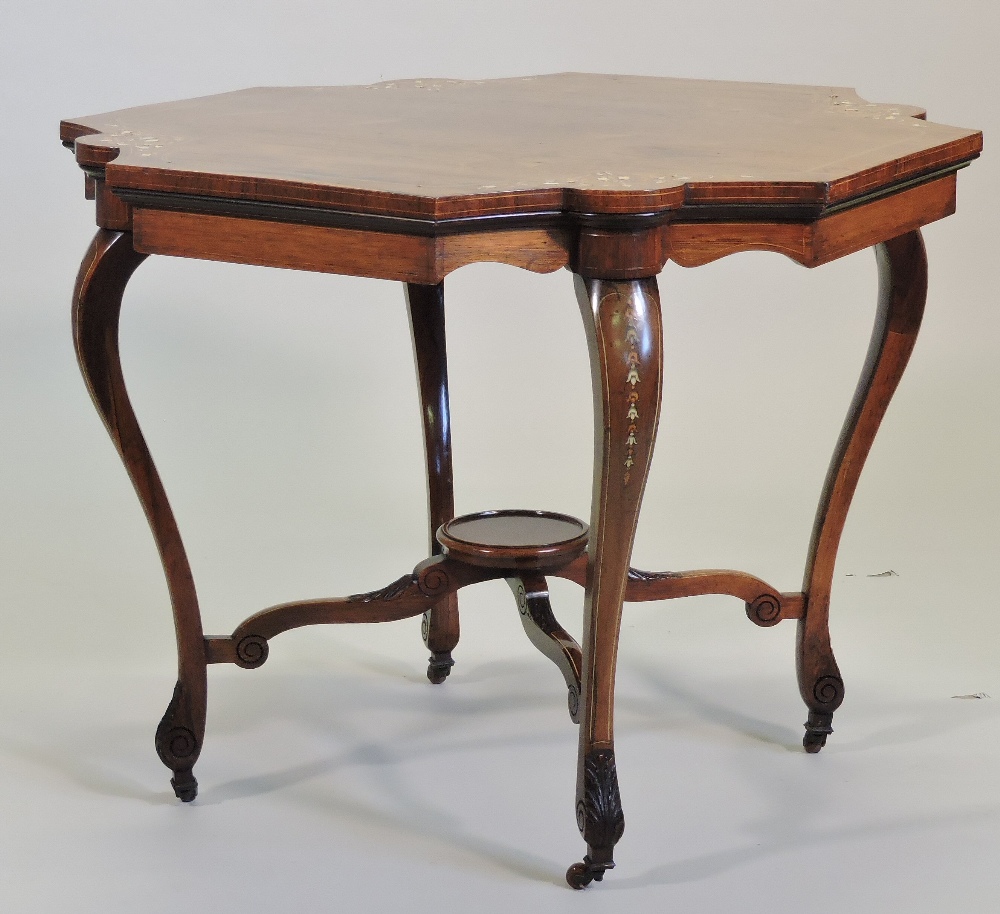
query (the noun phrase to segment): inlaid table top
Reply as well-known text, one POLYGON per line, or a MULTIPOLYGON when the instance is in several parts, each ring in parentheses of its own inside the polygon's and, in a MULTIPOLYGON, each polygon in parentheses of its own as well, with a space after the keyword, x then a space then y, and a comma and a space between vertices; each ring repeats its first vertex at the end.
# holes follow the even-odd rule
POLYGON ((624 214, 741 206, 791 206, 814 217, 843 204, 970 161, 982 150, 981 132, 928 123, 919 108, 866 102, 851 89, 570 73, 486 81, 414 80, 345 87, 257 88, 64 120, 60 135, 83 167, 103 171, 109 191, 162 193, 332 209, 349 213, 432 220, 554 212, 624 214))

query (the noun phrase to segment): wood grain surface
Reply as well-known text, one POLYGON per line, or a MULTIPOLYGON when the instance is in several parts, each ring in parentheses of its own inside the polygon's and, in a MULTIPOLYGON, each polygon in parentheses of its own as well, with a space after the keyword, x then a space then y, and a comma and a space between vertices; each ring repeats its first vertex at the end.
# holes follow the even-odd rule
POLYGON ((834 204, 977 156, 983 143, 980 132, 927 123, 920 108, 865 102, 852 89, 571 73, 481 81, 417 80, 362 86, 252 89, 65 120, 61 126, 61 140, 75 146, 78 163, 95 172, 105 171, 107 187, 331 208, 347 212, 436 219, 550 211, 590 213, 642 213, 708 205, 834 204))

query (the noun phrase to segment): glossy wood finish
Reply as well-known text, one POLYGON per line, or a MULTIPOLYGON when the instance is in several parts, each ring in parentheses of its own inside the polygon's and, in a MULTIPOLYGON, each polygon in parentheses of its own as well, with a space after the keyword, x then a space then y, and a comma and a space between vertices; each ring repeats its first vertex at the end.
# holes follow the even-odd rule
POLYGON ((481 261, 499 262, 541 273, 553 272, 568 263, 569 236, 561 229, 530 229, 475 233, 437 237, 299 224, 147 209, 135 209, 134 222, 137 249, 151 253, 302 270, 397 280, 409 283, 437 284, 458 267, 481 261))
POLYGON ((446 553, 464 562, 485 567, 525 570, 544 570, 560 568, 583 554, 587 547, 589 531, 587 525, 570 516, 553 512, 508 509, 461 516, 446 523, 437 531, 437 538, 446 553))
MULTIPOLYGON (((664 571, 651 572, 629 567, 623 602, 663 601, 685 597, 712 594, 729 595, 744 600, 747 617, 757 625, 768 627, 786 619, 798 619, 804 615, 805 594, 800 592, 781 592, 756 576, 740 571, 717 569, 707 569, 679 572, 664 571)), ((586 587, 586 561, 581 558, 549 573, 586 587)))
POLYGON ((422 80, 363 87, 251 90, 64 121, 61 136, 84 168, 101 229, 83 262, 75 296, 74 326, 83 374, 140 496, 161 554, 173 605, 179 656, 178 687, 157 732, 157 748, 182 800, 196 793, 193 771, 204 736, 207 663, 260 667, 276 634, 305 625, 390 621, 424 614, 432 682, 444 681, 459 634, 456 591, 484 580, 507 578, 529 638, 564 674, 572 719, 580 721, 576 811, 588 854, 566 874, 576 889, 603 878, 625 826, 615 759, 613 715, 616 654, 623 603, 715 593, 736 596, 759 627, 796 618, 798 685, 809 711, 804 746, 809 752, 821 749, 844 693, 828 632, 830 589, 840 536, 865 458, 914 343, 926 292, 926 263, 919 229, 955 209, 956 171, 980 154, 980 133, 928 123, 918 108, 866 103, 847 89, 570 74, 481 82, 422 80), (394 279, 406 283, 426 452, 430 556, 401 578, 370 593, 269 606, 240 623, 229 636, 203 637, 192 577, 170 508, 125 392, 117 349, 117 319, 126 282, 147 253, 394 279), (811 268, 875 245, 880 269, 879 309, 869 355, 821 496, 801 592, 784 592, 754 575, 734 570, 644 571, 630 567, 632 545, 658 421, 662 367, 657 275, 668 260, 694 267, 742 250, 773 250, 811 268), (574 272, 593 376, 595 427, 594 485, 589 535, 581 521, 567 536, 536 536, 499 511, 468 524, 455 523, 443 289, 444 277, 462 265, 492 260, 541 273, 567 267, 574 272), (552 614, 546 576, 561 576, 585 587, 583 638, 578 645, 552 614))
MULTIPOLYGON (((503 576, 499 573, 454 561, 439 555, 419 563, 412 572, 379 589, 346 597, 298 601, 281 604, 259 611, 240 624, 228 639, 212 638, 216 642, 229 641, 237 652, 235 662, 239 662, 239 644, 246 638, 259 645, 253 649, 253 658, 242 665, 259 666, 266 660, 268 652, 262 643, 285 631, 310 625, 322 624, 367 623, 393 621, 420 615, 463 586, 503 576)), ((218 642, 213 651, 220 659, 229 660, 228 649, 218 642)))
POLYGON ((948 174, 905 188, 895 195, 863 202, 825 216, 773 221, 766 211, 761 221, 729 221, 725 211, 721 222, 690 219, 684 212, 653 228, 633 233, 611 232, 581 224, 538 228, 505 227, 458 234, 423 235, 191 213, 137 207, 115 215, 112 227, 134 226, 136 249, 149 253, 400 280, 409 283, 436 284, 460 266, 483 261, 501 262, 543 274, 570 265, 580 275, 624 279, 657 274, 669 258, 683 266, 697 266, 746 249, 779 252, 806 266, 818 266, 950 215, 955 210, 955 174, 948 174))
POLYGON ((904 189, 893 195, 840 211, 811 222, 751 223, 678 223, 670 226, 670 258, 682 266, 698 266, 737 252, 748 250, 768 250, 780 253, 807 267, 815 267, 914 230, 952 214, 955 210, 956 174, 951 174, 904 189))
POLYGON ((181 538, 161 482, 130 403, 121 370, 118 337, 118 325, 123 293, 130 276, 146 257, 132 250, 131 234, 99 230, 81 264, 73 299, 73 329, 77 356, 87 387, 129 474, 146 515, 161 558, 173 610, 178 656, 178 678, 173 697, 156 733, 156 748, 161 759, 173 772, 172 786, 180 800, 194 800, 198 786, 192 772, 204 738, 207 688, 203 631, 195 586, 181 538))
MULTIPOLYGON (((567 675, 567 685, 579 695, 580 647, 559 625, 551 614, 544 577, 536 572, 515 567, 516 558, 511 564, 470 562, 453 555, 437 555, 418 564, 412 572, 381 588, 347 597, 296 601, 268 607, 245 619, 230 636, 212 636, 204 639, 206 663, 232 663, 248 669, 262 666, 269 656, 269 641, 277 635, 293 629, 316 624, 351 624, 395 621, 431 611, 463 587, 489 580, 507 577, 519 604, 530 618, 524 624, 531 640, 567 675), (553 650, 553 644, 562 652, 558 657, 553 650)), ((558 574, 567 553, 561 552, 532 563, 558 574)), ((526 553, 525 546, 510 552, 512 557, 526 553)))
POLYGON ((809 752, 819 751, 831 730, 832 715, 844 699, 844 685, 830 645, 828 622, 830 595, 837 550, 848 512, 864 462, 913 349, 922 318, 927 288, 927 264, 921 233, 914 231, 876 246, 879 269, 879 294, 878 311, 866 362, 834 454, 819 503, 802 586, 806 597, 806 613, 798 622, 797 652, 799 689, 809 710, 804 746, 809 752))
POLYGON ((586 864, 596 877, 613 866, 613 849, 624 829, 614 759, 613 709, 618 637, 635 530, 656 434, 661 399, 662 339, 659 295, 655 278, 627 281, 578 278, 575 286, 590 350, 595 416, 594 485, 587 570, 582 651, 582 703, 577 788, 577 824, 587 844, 586 864))
POLYGON ((570 717, 574 723, 579 723, 582 660, 582 652, 578 643, 558 622, 552 612, 547 584, 544 575, 530 572, 523 572, 516 577, 506 578, 515 597, 523 628, 534 645, 558 667, 564 678, 567 688, 567 704, 570 717))
MULTIPOLYGON (((454 516, 453 472, 443 282, 432 286, 413 284, 405 286, 418 383, 420 410, 423 429, 427 479, 430 556, 441 554, 441 548, 435 535, 439 527, 454 516)), ((421 630, 424 643, 431 652, 427 673, 429 681, 439 685, 448 676, 454 663, 452 653, 458 642, 460 634, 457 594, 450 594, 424 613, 421 630)))
POLYGON ((61 139, 74 143, 79 164, 105 170, 112 189, 148 190, 311 206, 354 212, 438 219, 528 212, 639 213, 710 204, 833 204, 976 155, 982 146, 979 132, 926 123, 919 108, 865 102, 852 89, 568 73, 535 77, 480 81, 408 80, 367 86, 253 89, 66 120, 61 124, 61 139))

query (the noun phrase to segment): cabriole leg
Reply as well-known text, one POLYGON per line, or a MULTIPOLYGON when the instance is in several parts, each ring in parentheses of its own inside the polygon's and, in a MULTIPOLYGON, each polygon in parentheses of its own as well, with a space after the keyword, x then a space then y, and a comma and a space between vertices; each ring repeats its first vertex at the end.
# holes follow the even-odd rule
POLYGON ((886 410, 900 380, 916 340, 926 299, 927 265, 921 233, 915 230, 875 247, 879 272, 879 299, 877 315, 866 362, 832 459, 818 507, 804 575, 805 613, 798 623, 797 666, 800 691, 809 711, 803 743, 807 752, 819 752, 831 731, 832 716, 844 698, 844 685, 831 648, 828 624, 830 595, 837 551, 849 508, 862 468, 886 410))
MULTIPOLYGON (((410 284, 405 287, 418 381, 426 460, 430 553, 437 556, 442 551, 434 534, 442 524, 454 517, 454 503, 443 283, 429 285, 410 284)), ((432 683, 443 683, 454 664, 452 652, 459 640, 458 597, 454 592, 424 613, 421 629, 424 642, 431 651, 427 675, 432 683)))
POLYGON ((74 338, 79 365, 94 402, 125 465, 144 510, 158 548, 167 581, 173 612, 178 653, 178 679, 170 704, 156 731, 156 749, 163 763, 173 771, 172 785, 178 798, 190 802, 197 794, 197 783, 192 772, 204 738, 207 685, 204 637, 194 584, 185 551, 165 493, 128 398, 119 357, 118 325, 123 293, 129 278, 146 256, 133 250, 131 233, 101 230, 97 233, 81 265, 74 293, 73 318, 74 338))
POLYGON ((595 404, 595 470, 588 556, 582 652, 581 720, 576 798, 577 824, 587 844, 587 856, 568 870, 566 879, 573 888, 582 888, 614 866, 613 851, 625 828, 615 765, 613 729, 614 678, 622 606, 636 525, 655 439, 660 405, 662 368, 660 302, 655 278, 623 281, 575 277, 590 352, 595 404))

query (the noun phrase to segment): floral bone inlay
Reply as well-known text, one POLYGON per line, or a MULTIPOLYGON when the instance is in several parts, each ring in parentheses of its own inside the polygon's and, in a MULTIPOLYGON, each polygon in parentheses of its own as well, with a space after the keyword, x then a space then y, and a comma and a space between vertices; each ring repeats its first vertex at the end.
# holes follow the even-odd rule
POLYGON ((636 422, 639 416, 637 405, 639 397, 636 387, 641 381, 638 370, 640 330, 632 312, 627 310, 625 317, 626 326, 625 341, 628 347, 624 361, 630 367, 624 382, 628 391, 627 401, 629 405, 626 416, 630 421, 627 430, 624 484, 628 484, 630 480, 630 471, 635 462, 635 449, 638 443, 636 436, 637 427, 636 422))

